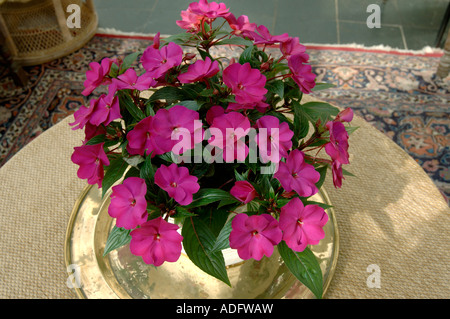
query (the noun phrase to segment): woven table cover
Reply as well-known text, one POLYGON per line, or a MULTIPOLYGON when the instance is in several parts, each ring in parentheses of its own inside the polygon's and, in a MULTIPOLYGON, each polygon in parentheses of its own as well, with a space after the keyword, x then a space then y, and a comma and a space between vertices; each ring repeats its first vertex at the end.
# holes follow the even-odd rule
MULTIPOLYGON (((361 118, 355 117, 351 125, 361 127, 350 136, 350 164, 345 167, 357 177, 346 176, 341 189, 334 189, 330 172, 324 186, 335 209, 340 236, 338 261, 335 273, 325 297, 330 299, 341 298, 373 299, 384 298, 408 299, 423 298, 450 298, 450 240, 450 209, 437 188, 419 165, 397 145, 361 118), (372 279, 378 274, 378 281, 372 279)), ((68 221, 75 203, 86 185, 86 181, 77 178, 77 167, 70 159, 74 146, 80 146, 85 135, 82 130, 72 131, 68 123, 73 122, 72 115, 46 131, 11 158, 0 170, 0 298, 76 298, 76 293, 66 285, 69 274, 64 263, 64 243, 68 221)))

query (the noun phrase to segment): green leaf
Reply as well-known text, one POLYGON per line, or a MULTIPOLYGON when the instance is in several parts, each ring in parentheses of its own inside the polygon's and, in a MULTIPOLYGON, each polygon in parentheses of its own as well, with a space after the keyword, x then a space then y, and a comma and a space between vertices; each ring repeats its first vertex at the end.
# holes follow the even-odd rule
POLYGON ((278 95, 282 100, 284 97, 284 82, 281 80, 276 80, 272 82, 271 82, 266 85, 266 88, 271 92, 278 95))
POLYGON ((349 135, 356 131, 356 130, 360 128, 358 127, 346 126, 345 128, 348 134, 349 135))
POLYGON ((302 107, 297 101, 293 101, 292 105, 294 109, 294 134, 297 139, 300 140, 306 136, 308 136, 307 135, 309 131, 309 122, 312 120, 310 116, 304 111, 302 107))
POLYGON ((140 177, 140 171, 139 169, 135 167, 131 167, 127 172, 124 177, 124 180, 130 177, 140 177))
POLYGON ((296 83, 292 78, 288 78, 286 79, 285 80, 285 94, 284 98, 286 99, 288 98, 293 99, 297 99, 299 102, 301 99, 303 94, 296 83))
POLYGON ((308 102, 302 105, 302 109, 315 121, 319 120, 319 118, 324 125, 330 118, 336 116, 339 112, 339 108, 335 107, 328 103, 322 102, 308 102))
POLYGON ((175 209, 177 213, 175 216, 175 218, 186 217, 193 217, 198 215, 196 214, 191 212, 187 209, 186 208, 181 206, 177 206, 175 209))
POLYGON ((188 42, 195 37, 195 36, 189 33, 185 32, 186 33, 182 33, 170 36, 166 38, 160 39, 165 42, 162 46, 163 46, 171 42, 181 45, 186 43, 188 42))
POLYGON ((131 230, 129 230, 115 226, 114 226, 109 235, 107 239, 107 241, 105 245, 103 256, 105 256, 110 253, 110 252, 123 246, 129 243, 131 239, 131 235, 130 234, 131 230))
POLYGON ((145 179, 145 180, 150 182, 153 183, 155 171, 151 160, 151 154, 149 154, 145 159, 140 169, 140 178, 145 179))
POLYGON ((213 95, 214 89, 210 88, 211 89, 205 89, 199 93, 200 96, 205 97, 212 97, 213 95))
POLYGON ((324 209, 332 208, 334 206, 330 205, 329 205, 325 203, 314 201, 309 201, 305 200, 307 201, 302 201, 305 206, 308 205, 316 205, 324 209))
POLYGON ((171 152, 168 152, 161 155, 158 155, 159 158, 167 162, 171 163, 175 163, 176 156, 175 154, 171 152))
POLYGON ((352 173, 342 168, 343 175, 355 177, 357 176, 352 173))
POLYGON ((214 252, 229 248, 229 237, 232 230, 231 224, 234 217, 233 217, 226 222, 224 226, 219 233, 213 247, 212 247, 211 251, 214 252))
POLYGON ((185 95, 181 89, 175 87, 167 86, 160 89, 152 94, 149 99, 150 102, 163 99, 163 100, 174 101, 179 101, 184 100, 186 96, 185 95))
POLYGON ((245 177, 248 173, 248 169, 246 173, 242 174, 241 174, 235 170, 234 169, 235 177, 236 181, 245 181, 246 179, 246 177, 245 177))
POLYGON ((124 175, 125 171, 129 165, 121 158, 123 157, 119 157, 110 161, 110 166, 106 167, 106 171, 102 182, 102 199, 111 186, 116 182, 124 175))
POLYGON ((259 194, 265 198, 269 198, 273 199, 275 195, 275 193, 270 181, 271 176, 270 176, 266 174, 261 174, 256 182, 252 183, 255 189, 258 193, 259 194))
POLYGON ((223 40, 216 43, 215 45, 237 45, 252 46, 253 42, 249 40, 244 39, 240 37, 234 37, 232 38, 223 40))
POLYGON ((337 86, 333 85, 335 84, 327 83, 316 83, 316 84, 312 90, 314 92, 321 90, 332 88, 337 86))
POLYGON ((204 85, 200 83, 195 83, 197 84, 185 84, 181 87, 180 88, 182 92, 182 93, 185 97, 184 101, 185 100, 197 100, 200 93, 205 89, 204 85))
POLYGON ((210 204, 214 202, 225 200, 230 201, 237 201, 229 192, 219 189, 209 188, 205 188, 199 190, 194 196, 192 203, 184 207, 191 208, 203 206, 210 204))
POLYGON ((320 178, 318 182, 317 181, 316 186, 319 190, 321 188, 325 180, 327 172, 328 165, 324 165, 324 166, 317 168, 316 167, 316 171, 320 173, 320 178))
POLYGON ((307 287, 319 299, 321 299, 323 294, 323 277, 321 269, 316 257, 308 247, 302 252, 296 252, 289 248, 283 240, 277 247, 280 254, 287 267, 295 277, 307 287))
POLYGON ((239 62, 240 64, 244 64, 248 62, 251 62, 252 58, 252 55, 254 47, 253 45, 248 47, 247 47, 243 52, 239 58, 239 62))
POLYGON ((123 158, 125 162, 127 162, 130 166, 137 167, 138 167, 138 165, 144 161, 144 158, 142 156, 138 155, 134 155, 132 156, 128 156, 123 158))
POLYGON ((102 143, 106 141, 106 136, 105 134, 101 134, 93 137, 85 144, 88 145, 93 145, 102 143))
POLYGON ((288 203, 291 199, 285 198, 278 198, 276 204, 277 202, 277 207, 280 208, 281 208, 288 203))
POLYGON ((249 212, 254 212, 258 211, 258 210, 260 206, 260 204, 256 201, 258 200, 253 200, 248 203, 247 204, 246 209, 247 207, 247 214, 249 214, 249 212))
POLYGON ((317 140, 313 143, 308 146, 312 147, 317 146, 321 146, 329 142, 329 139, 325 138, 321 138, 317 140))
POLYGON ((215 237, 217 237, 224 226, 230 214, 227 209, 217 209, 213 205, 209 206, 205 206, 195 210, 199 215, 201 219, 205 224, 211 230, 215 237))
POLYGON ((201 105, 202 104, 198 104, 198 102, 193 100, 189 100, 185 101, 182 101, 177 104, 184 106, 188 109, 192 110, 197 111, 200 109, 201 105))
POLYGON ((140 51, 137 51, 126 56, 123 60, 123 62, 120 68, 119 75, 124 73, 127 69, 129 69, 136 60, 137 58, 141 53, 140 51))
POLYGON ((154 116, 155 114, 152 103, 148 100, 147 101, 145 104, 145 112, 146 116, 154 116))
POLYGON ((119 95, 119 103, 125 107, 130 114, 135 120, 139 121, 145 118, 145 114, 143 112, 140 108, 136 106, 131 97, 126 93, 120 90, 119 95))
POLYGON ((112 63, 111 66, 110 73, 109 71, 109 76, 112 78, 116 78, 118 75, 119 70, 119 66, 115 63, 112 63))
POLYGON ((217 251, 213 252, 212 249, 216 242, 216 238, 212 232, 202 220, 193 217, 185 218, 182 229, 183 242, 183 246, 189 258, 195 265, 208 274, 222 281, 228 285, 231 286, 226 269, 222 251, 217 251))
POLYGON ((202 59, 205 60, 206 58, 207 57, 211 59, 213 62, 214 60, 214 59, 210 54, 210 53, 202 49, 199 48, 201 47, 197 47, 197 49, 202 59))
POLYGON ((218 209, 228 205, 230 205, 238 203, 236 199, 233 197, 234 198, 229 197, 231 198, 224 199, 220 201, 218 206, 217 207, 218 209))

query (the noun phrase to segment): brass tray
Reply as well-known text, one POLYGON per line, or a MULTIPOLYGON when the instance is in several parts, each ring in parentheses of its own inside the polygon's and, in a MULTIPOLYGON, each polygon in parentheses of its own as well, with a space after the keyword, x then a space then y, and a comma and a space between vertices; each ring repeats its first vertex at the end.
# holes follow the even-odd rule
MULTIPOLYGON (((232 287, 205 273, 194 265, 184 253, 176 263, 165 263, 159 267, 145 264, 140 257, 132 255, 127 244, 103 257, 104 248, 109 232, 114 225, 114 219, 108 215, 107 209, 110 202, 109 194, 105 194, 105 200, 101 200, 101 189, 89 185, 84 190, 74 206, 67 229, 64 255, 66 266, 76 270, 74 274, 77 279, 73 286, 79 298, 98 299, 141 299, 145 298, 160 299, 303 299, 315 298, 313 294, 291 274, 282 261, 276 249, 270 258, 263 257, 261 261, 239 261, 236 252, 230 248, 224 251, 228 274, 232 287)), ((324 295, 330 283, 337 263, 339 240, 339 235, 334 210, 330 208, 326 210, 330 218, 324 229, 326 236, 318 245, 309 247, 319 260, 324 278, 324 295)), ((327 194, 322 190, 311 199, 312 200, 330 204, 327 194)))

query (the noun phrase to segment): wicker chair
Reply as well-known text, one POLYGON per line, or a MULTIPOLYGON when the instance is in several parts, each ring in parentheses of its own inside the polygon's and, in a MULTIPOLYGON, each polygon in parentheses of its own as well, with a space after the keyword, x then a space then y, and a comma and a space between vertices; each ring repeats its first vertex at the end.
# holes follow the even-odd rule
POLYGON ((12 59, 19 65, 24 66, 41 64, 69 54, 75 51, 84 45, 95 33, 98 23, 98 18, 92 0, 83 1, 81 0, 0 0, 0 29, 6 46, 12 59), (81 28, 74 28, 70 29, 67 25, 67 19, 71 13, 66 12, 66 8, 71 4, 76 4, 80 6, 81 28))

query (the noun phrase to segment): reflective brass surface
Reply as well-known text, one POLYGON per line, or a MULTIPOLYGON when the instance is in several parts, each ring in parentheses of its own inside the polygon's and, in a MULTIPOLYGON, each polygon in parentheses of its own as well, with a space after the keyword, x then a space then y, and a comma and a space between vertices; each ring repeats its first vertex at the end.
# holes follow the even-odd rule
MULTIPOLYGON (((74 288, 80 298, 98 299, 135 298, 206 299, 247 299, 282 298, 293 299, 314 298, 313 294, 292 275, 282 261, 276 248, 270 258, 263 257, 261 261, 250 260, 241 261, 233 249, 224 250, 224 255, 231 287, 205 273, 192 263, 184 253, 176 263, 164 263, 160 268, 145 264, 140 257, 131 255, 128 244, 103 257, 103 252, 109 232, 113 226, 113 220, 108 214, 109 194, 105 194, 105 201, 101 200, 101 188, 87 186, 73 209, 66 235, 65 252, 66 266, 73 264, 79 266, 81 288, 74 288)), ((330 219, 324 228, 326 236, 318 245, 309 247, 319 260, 324 278, 324 292, 326 292, 334 272, 337 263, 339 236, 334 211, 331 207, 327 212, 330 219)), ((330 204, 326 193, 322 190, 310 200, 330 204)))

